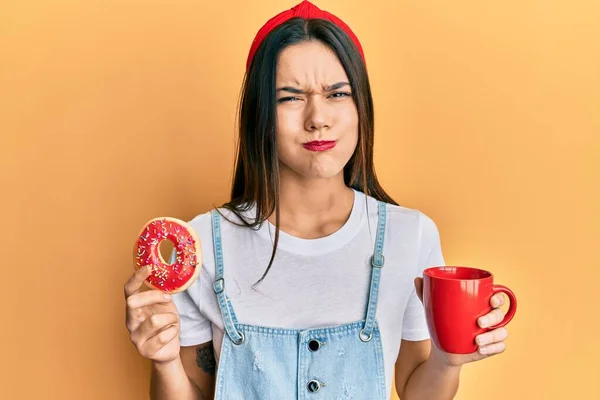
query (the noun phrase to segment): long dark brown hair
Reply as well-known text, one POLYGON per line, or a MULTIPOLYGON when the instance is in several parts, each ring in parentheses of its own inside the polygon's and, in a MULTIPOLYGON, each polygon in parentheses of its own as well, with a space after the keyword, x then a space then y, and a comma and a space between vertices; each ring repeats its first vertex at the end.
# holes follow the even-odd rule
POLYGON ((268 266, 258 283, 263 280, 272 266, 278 245, 280 220, 279 211, 279 164, 276 149, 275 125, 276 121, 276 71, 279 54, 288 46, 309 41, 318 41, 334 51, 348 76, 359 118, 358 144, 343 172, 346 185, 384 202, 397 204, 383 189, 377 179, 373 163, 374 121, 373 101, 365 63, 353 42, 342 29, 327 20, 294 18, 277 27, 264 40, 257 51, 244 78, 239 105, 239 130, 234 173, 230 201, 222 206, 237 215, 245 226, 256 229, 275 212, 275 232, 273 249, 268 266), (256 213, 250 218, 241 214, 253 207, 256 213))

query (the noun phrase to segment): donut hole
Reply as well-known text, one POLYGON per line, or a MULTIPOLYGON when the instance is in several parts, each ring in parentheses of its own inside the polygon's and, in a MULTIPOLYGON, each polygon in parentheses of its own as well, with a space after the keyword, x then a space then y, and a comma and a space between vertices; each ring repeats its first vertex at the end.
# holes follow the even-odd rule
POLYGON ((172 264, 171 259, 174 255, 174 251, 175 245, 171 240, 167 239, 160 241, 158 248, 159 253, 165 263, 172 264))

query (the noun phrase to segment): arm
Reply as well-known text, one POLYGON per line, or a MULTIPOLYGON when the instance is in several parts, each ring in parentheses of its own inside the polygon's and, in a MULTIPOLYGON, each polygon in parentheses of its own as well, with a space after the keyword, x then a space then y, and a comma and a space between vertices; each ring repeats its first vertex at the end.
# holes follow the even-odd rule
MULTIPOLYGON (((432 344, 429 338, 424 309, 421 301, 422 293, 421 281, 417 279, 415 283, 415 290, 411 295, 406 308, 404 316, 402 340, 399 354, 396 362, 395 379, 397 393, 401 400, 443 400, 452 399, 458 390, 460 367, 454 366, 450 363, 443 362, 443 358, 439 357, 440 353, 432 344)), ((420 276, 424 268, 430 266, 445 265, 438 229, 434 222, 425 215, 421 213, 422 251, 419 264, 421 267, 415 275, 420 276)))
MULTIPOLYGON (((494 329, 479 335, 475 338, 478 345, 478 351, 471 354, 454 354, 446 353, 431 344, 431 340, 425 340, 422 334, 426 329, 426 320, 422 305, 423 283, 421 277, 416 277, 415 282, 415 293, 411 295, 405 312, 401 347, 396 364, 395 381, 397 389, 397 393, 402 400, 442 400, 453 399, 458 390, 461 366, 474 361, 478 361, 505 351, 506 345, 504 341, 508 336, 508 330, 504 327, 494 329)), ((428 242, 432 244, 426 261, 423 265, 429 266, 444 265, 444 260, 441 251, 438 229, 430 218, 423 219, 427 227, 422 230, 428 233, 428 242)), ((497 293, 490 300, 491 312, 476 321, 480 328, 486 328, 499 324, 504 318, 504 311, 500 308, 504 302, 504 295, 497 293)))
MULTIPOLYGON (((461 366, 467 363, 482 360, 493 355, 502 353, 506 347, 504 340, 509 336, 505 327, 492 330, 477 336, 478 351, 471 354, 454 354, 446 353, 431 344, 431 340, 402 340, 399 355, 396 362, 395 379, 398 396, 403 400, 442 400, 453 399, 458 390, 461 366)), ((478 319, 477 323, 482 328, 496 325, 504 319, 504 313, 500 308, 504 302, 503 294, 495 294, 490 301, 492 311, 485 316, 478 319)), ((422 280, 418 277, 415 282, 417 296, 422 300, 422 280)))
POLYGON ((208 400, 213 398, 214 394, 216 363, 211 341, 200 345, 181 347, 179 357, 168 363, 152 363, 151 380, 151 399, 158 400, 176 399, 181 400, 208 400))
POLYGON ((437 350, 433 348, 430 340, 414 341, 402 340, 400 351, 395 366, 395 381, 397 393, 401 400, 444 400, 453 399, 458 389, 459 381, 460 367, 447 364, 442 358, 437 355, 437 350))
POLYGON ((215 377, 217 367, 213 347, 213 342, 211 341, 197 346, 181 347, 181 356, 186 373, 189 378, 194 384, 201 394, 203 399, 213 399, 215 387, 215 377))

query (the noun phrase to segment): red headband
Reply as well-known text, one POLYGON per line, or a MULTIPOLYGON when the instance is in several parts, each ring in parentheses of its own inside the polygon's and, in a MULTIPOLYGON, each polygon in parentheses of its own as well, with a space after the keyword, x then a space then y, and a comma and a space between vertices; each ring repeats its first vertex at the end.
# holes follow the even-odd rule
POLYGON ((321 10, 309 1, 305 0, 292 8, 282 12, 271 18, 258 32, 251 46, 247 61, 246 69, 248 69, 258 48, 267 35, 278 26, 293 18, 299 17, 307 19, 325 19, 333 23, 342 29, 349 36, 356 46, 364 62, 365 59, 361 44, 356 36, 349 27, 340 19, 334 15, 326 11, 321 10))

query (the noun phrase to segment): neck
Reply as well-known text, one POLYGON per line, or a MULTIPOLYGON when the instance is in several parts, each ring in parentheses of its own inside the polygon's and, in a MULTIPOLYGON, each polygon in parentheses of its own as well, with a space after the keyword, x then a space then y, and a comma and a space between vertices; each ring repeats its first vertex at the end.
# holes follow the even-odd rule
MULTIPOLYGON (((280 230, 292 235, 303 238, 316 238, 326 236, 340 229, 350 216, 354 202, 354 191, 345 185, 342 172, 337 176, 325 179, 307 179, 283 168, 280 171, 280 185, 279 189, 280 203, 280 230)), ((275 224, 275 214, 269 217, 270 223, 275 224)))

